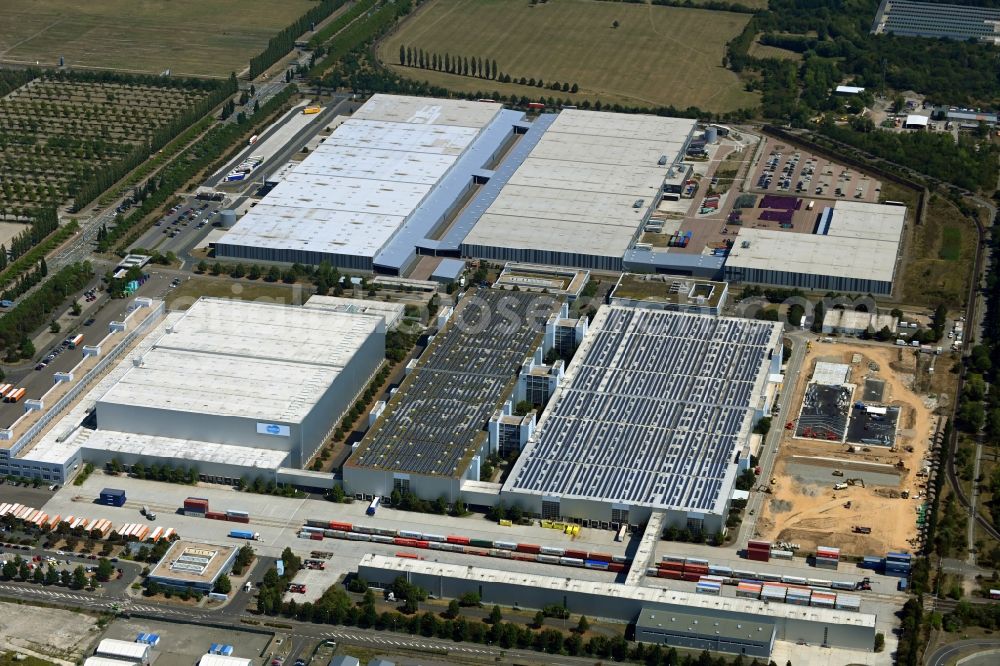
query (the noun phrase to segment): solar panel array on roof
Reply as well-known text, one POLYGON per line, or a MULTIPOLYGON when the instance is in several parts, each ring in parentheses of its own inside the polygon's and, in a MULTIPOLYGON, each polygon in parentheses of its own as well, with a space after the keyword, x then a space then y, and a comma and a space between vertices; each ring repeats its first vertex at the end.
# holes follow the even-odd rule
POLYGON ((736 473, 735 462, 752 422, 752 412, 780 332, 780 324, 606 305, 595 319, 560 388, 515 467, 504 490, 573 497, 684 510, 709 511, 728 496, 736 473))
POLYGON ((458 476, 464 472, 463 460, 485 432, 485 425, 489 417, 510 394, 504 387, 512 384, 522 362, 540 344, 544 320, 559 308, 556 300, 539 294, 493 290, 478 290, 462 301, 449 327, 436 338, 421 364, 410 375, 390 402, 382 416, 365 437, 350 465, 431 475, 458 476))

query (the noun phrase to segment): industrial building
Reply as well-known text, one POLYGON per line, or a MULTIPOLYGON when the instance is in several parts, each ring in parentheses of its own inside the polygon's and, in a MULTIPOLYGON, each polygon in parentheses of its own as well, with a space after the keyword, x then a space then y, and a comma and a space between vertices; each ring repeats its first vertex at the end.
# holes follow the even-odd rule
POLYGON ((820 291, 851 292, 891 295, 906 213, 906 207, 850 201, 838 201, 834 206, 823 210, 812 233, 799 233, 767 229, 741 228, 725 264, 725 280, 734 283, 753 283, 820 291))
POLYGON ((550 295, 483 289, 472 291, 460 302, 446 328, 436 336, 344 466, 344 487, 351 494, 388 497, 394 489, 409 491, 429 499, 444 496, 451 501, 459 499, 462 480, 479 481, 480 467, 492 448, 485 426, 492 415, 512 398, 519 370, 526 358, 536 356, 540 363, 546 322, 560 307, 550 295))
POLYGON ((303 307, 327 310, 333 312, 367 314, 382 317, 388 330, 394 329, 403 319, 405 308, 403 304, 394 302, 347 298, 314 294, 306 302, 303 307))
POLYGON ((388 588, 398 576, 440 598, 457 598, 468 592, 478 593, 483 603, 537 609, 554 604, 562 605, 574 614, 636 624, 636 639, 679 647, 692 647, 757 656, 769 656, 774 640, 868 651, 873 649, 876 630, 876 615, 854 611, 768 602, 755 599, 699 594, 661 588, 578 580, 571 577, 555 577, 368 554, 361 559, 357 573, 370 584, 388 588), (693 621, 678 628, 680 617, 693 621))
POLYGON ((845 335, 860 335, 864 333, 875 333, 887 328, 890 332, 895 333, 897 329, 898 319, 889 314, 870 313, 837 308, 825 311, 822 324, 822 332, 828 334, 835 333, 845 335))
POLYGON ((890 34, 907 37, 945 38, 963 41, 974 40, 1000 46, 1000 9, 996 8, 934 3, 909 0, 882 0, 871 29, 872 34, 890 34))
POLYGON ((151 659, 151 646, 145 643, 132 642, 108 638, 100 640, 93 656, 120 660, 143 665, 149 664, 151 659))
POLYGON ((664 511, 666 524, 714 533, 723 530, 737 474, 750 466, 750 436, 756 421, 770 412, 777 388, 768 379, 780 370, 782 354, 782 326, 774 323, 619 306, 602 306, 502 489, 504 500, 544 519, 567 519, 598 526, 638 525, 647 521, 652 511, 664 511))
POLYGON ((296 167, 255 207, 216 243, 216 257, 315 264, 325 261, 336 267, 370 271, 378 268, 391 274, 400 274, 415 261, 417 240, 424 238, 472 183, 473 172, 486 166, 514 137, 514 124, 524 114, 504 111, 500 104, 459 100, 374 95, 296 167))
POLYGON ((238 548, 234 546, 223 546, 179 540, 173 543, 161 559, 151 570, 147 580, 172 588, 197 590, 202 593, 211 592, 219 578, 230 571, 238 553, 238 548))
MULTIPOLYGON (((114 365, 19 458, 23 469, 47 470, 62 481, 85 460, 100 466, 114 459, 124 465, 157 463, 192 465, 204 480, 230 484, 244 476, 272 479, 281 468, 299 468, 307 462, 384 361, 385 318, 382 314, 202 297, 186 311, 170 313, 123 358, 114 365), (94 418, 96 425, 81 426, 94 418)), ((356 305, 363 310, 368 302, 358 300, 356 305)))
POLYGON ((667 190, 679 192, 690 170, 681 163, 696 129, 695 120, 642 115, 629 115, 568 109, 558 115, 503 186, 462 243, 462 255, 479 258, 603 270, 622 270, 623 258, 667 190))

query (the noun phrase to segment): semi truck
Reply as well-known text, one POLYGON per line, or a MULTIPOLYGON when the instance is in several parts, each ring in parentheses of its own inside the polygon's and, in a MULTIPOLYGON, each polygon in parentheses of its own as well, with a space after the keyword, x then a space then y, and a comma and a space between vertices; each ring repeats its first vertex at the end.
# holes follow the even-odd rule
POLYGON ((260 540, 260 534, 255 532, 243 530, 232 530, 229 534, 230 537, 233 538, 243 539, 257 541, 255 540, 260 540))

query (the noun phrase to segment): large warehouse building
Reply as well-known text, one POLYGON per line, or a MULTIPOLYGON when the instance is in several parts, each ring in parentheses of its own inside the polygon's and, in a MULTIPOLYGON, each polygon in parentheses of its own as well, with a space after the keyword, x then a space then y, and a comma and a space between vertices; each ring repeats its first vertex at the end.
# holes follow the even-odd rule
POLYGON ((769 413, 776 389, 768 377, 780 371, 782 352, 782 327, 776 323, 617 306, 603 306, 598 312, 565 375, 503 486, 504 501, 520 504, 526 512, 547 519, 575 519, 591 525, 643 524, 654 510, 665 511, 665 524, 712 532, 723 531, 736 476, 750 466, 750 435, 758 419, 769 413))
POLYGON ((696 120, 573 110, 563 110, 557 117, 499 192, 462 243, 462 254, 468 257, 605 270, 622 270, 624 257, 668 188, 679 192, 688 172, 680 163, 696 128, 696 120))
POLYGON ((217 257, 312 264, 326 261, 339 268, 406 276, 421 255, 480 258, 619 271, 626 262, 643 271, 656 271, 677 262, 681 271, 714 278, 721 268, 721 258, 646 251, 635 254, 634 241, 664 196, 678 197, 692 169, 682 163, 696 129, 696 120, 635 114, 631 115, 569 109, 528 119, 523 112, 503 108, 498 103, 383 95, 375 95, 302 161, 286 171, 266 197, 215 243, 217 257))
POLYGON ((473 184, 475 174, 497 156, 514 138, 514 127, 523 113, 503 110, 499 103, 375 95, 296 167, 254 208, 215 244, 217 257, 319 265, 324 260, 337 267, 369 271, 376 269, 393 274, 402 273, 416 258, 415 249, 473 184))
POLYGON ((839 200, 833 207, 824 209, 812 234, 796 233, 779 230, 740 228, 725 266, 725 280, 735 283, 754 283, 821 291, 851 292, 891 295, 906 214, 906 207, 839 200))
POLYGON ((344 467, 344 486, 349 493, 388 497, 394 489, 409 491, 426 498, 446 497, 450 502, 459 499, 463 480, 479 481, 480 465, 491 452, 486 430, 489 419, 513 395, 519 370, 527 357, 534 357, 543 344, 545 321, 560 308, 553 297, 531 293, 488 289, 474 291, 461 301, 446 329, 437 335, 413 371, 409 374, 344 467))
POLYGON ((81 460, 102 464, 113 459, 127 465, 153 462, 193 466, 208 480, 231 483, 234 479, 261 474, 272 480, 280 467, 301 467, 314 453, 384 361, 384 316, 236 300, 201 298, 185 312, 172 312, 22 457, 24 463, 57 470, 63 479, 81 460), (80 427, 91 411, 96 412, 96 428, 80 427))
POLYGON ((736 597, 726 597, 650 587, 580 580, 569 576, 556 577, 369 554, 363 557, 358 568, 359 575, 371 584, 389 589, 398 576, 440 598, 458 598, 469 592, 478 594, 483 603, 539 610, 553 604, 561 605, 574 614, 636 624, 636 640, 687 648, 768 657, 775 641, 872 651, 876 631, 876 615, 832 608, 807 607, 736 597))

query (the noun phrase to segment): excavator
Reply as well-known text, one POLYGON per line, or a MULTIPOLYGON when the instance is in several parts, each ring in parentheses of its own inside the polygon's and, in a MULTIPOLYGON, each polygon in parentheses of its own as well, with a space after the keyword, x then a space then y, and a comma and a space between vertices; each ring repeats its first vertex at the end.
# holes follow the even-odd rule
POLYGON ((865 481, 861 478, 849 478, 851 479, 846 479, 846 483, 850 486, 860 485, 862 488, 866 488, 865 481))

